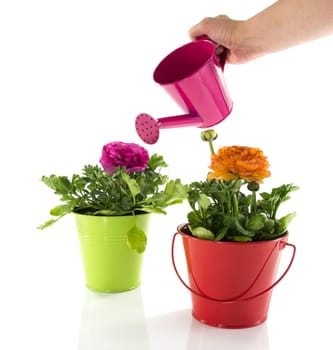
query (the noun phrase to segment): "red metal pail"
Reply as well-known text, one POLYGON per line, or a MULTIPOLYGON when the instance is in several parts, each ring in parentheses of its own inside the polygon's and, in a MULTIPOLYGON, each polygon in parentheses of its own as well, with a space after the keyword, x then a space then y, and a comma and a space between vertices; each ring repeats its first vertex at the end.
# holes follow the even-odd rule
POLYGON ((289 270, 293 262, 296 250, 293 244, 287 243, 288 233, 278 239, 256 242, 219 242, 195 238, 183 232, 184 225, 180 225, 173 238, 172 245, 172 262, 177 275, 185 287, 191 291, 192 303, 192 313, 194 318, 201 322, 211 326, 226 328, 244 328, 256 326, 266 321, 273 287, 279 283, 289 270), (174 256, 174 249, 175 239, 178 234, 181 236, 185 253, 188 273, 189 285, 187 285, 181 277, 176 267, 174 256), (293 251, 289 264, 280 277, 276 281, 276 276, 282 250, 287 246, 291 247, 293 251))

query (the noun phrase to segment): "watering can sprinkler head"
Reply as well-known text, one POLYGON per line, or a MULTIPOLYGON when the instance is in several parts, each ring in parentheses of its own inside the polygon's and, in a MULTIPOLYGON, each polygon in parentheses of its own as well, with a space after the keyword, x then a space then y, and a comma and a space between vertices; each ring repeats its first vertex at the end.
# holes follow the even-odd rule
POLYGON ((135 124, 136 130, 139 136, 145 143, 149 144, 153 144, 157 142, 159 138, 159 125, 158 121, 157 121, 149 115, 145 113, 140 113, 136 118, 135 124))
POLYGON ((153 144, 157 142, 159 138, 159 130, 165 128, 177 128, 181 127, 190 126, 203 127, 203 120, 198 116, 190 114, 175 116, 160 118, 156 120, 148 114, 144 113, 140 113, 136 118, 135 124, 136 130, 139 136, 145 143, 149 144, 153 144))

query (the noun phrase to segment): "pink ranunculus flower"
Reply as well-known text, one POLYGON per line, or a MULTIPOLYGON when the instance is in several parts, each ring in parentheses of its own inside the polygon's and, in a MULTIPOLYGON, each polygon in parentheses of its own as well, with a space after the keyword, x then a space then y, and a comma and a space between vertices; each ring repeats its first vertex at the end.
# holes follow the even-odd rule
POLYGON ((149 155, 146 149, 137 144, 133 143, 117 142, 112 142, 103 146, 102 153, 100 160, 101 165, 105 171, 111 174, 115 171, 116 167, 126 167, 126 172, 133 172, 142 171, 146 169, 148 160, 149 160, 149 155))

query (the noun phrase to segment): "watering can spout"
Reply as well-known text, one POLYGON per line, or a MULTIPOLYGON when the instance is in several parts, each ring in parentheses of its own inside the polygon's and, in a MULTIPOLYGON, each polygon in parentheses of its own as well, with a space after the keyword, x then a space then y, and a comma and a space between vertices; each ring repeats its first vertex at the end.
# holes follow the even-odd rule
POLYGON ((136 118, 135 126, 137 132, 139 136, 145 143, 149 144, 153 144, 157 142, 159 138, 159 130, 167 128, 176 128, 180 127, 191 126, 202 127, 203 123, 202 119, 198 116, 190 114, 181 115, 177 116, 173 116, 160 118, 156 120, 148 114, 144 113, 140 113, 136 118))

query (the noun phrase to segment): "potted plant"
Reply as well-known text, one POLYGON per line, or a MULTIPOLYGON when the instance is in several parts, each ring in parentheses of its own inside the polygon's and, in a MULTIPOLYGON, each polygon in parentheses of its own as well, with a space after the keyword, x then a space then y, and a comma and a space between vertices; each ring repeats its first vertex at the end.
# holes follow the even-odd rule
POLYGON ((103 146, 99 165, 84 165, 81 174, 74 174, 70 177, 62 175, 42 176, 41 181, 54 191, 62 203, 49 211, 53 218, 40 225, 38 229, 44 229, 50 226, 68 214, 73 214, 77 227, 84 267, 87 287, 95 291, 112 292, 126 291, 139 286, 143 257, 147 242, 147 232, 149 228, 150 218, 153 213, 166 214, 165 210, 168 206, 182 202, 185 196, 179 179, 171 180, 161 172, 167 165, 162 156, 157 154, 150 156, 146 149, 135 143, 111 142, 103 146))
POLYGON ((260 184, 271 175, 267 158, 260 149, 243 146, 222 147, 215 153, 213 143, 217 136, 214 130, 207 130, 201 133, 203 141, 208 141, 211 153, 210 171, 204 181, 195 181, 187 185, 187 201, 190 207, 186 223, 179 225, 172 242, 172 260, 176 273, 184 285, 191 291, 192 301, 192 313, 195 319, 212 326, 227 328, 241 328, 254 326, 260 324, 266 320, 273 287, 285 276, 293 261, 296 247, 288 242, 288 226, 295 216, 295 212, 279 217, 278 212, 282 203, 290 199, 290 193, 299 188, 292 184, 284 184, 267 192, 260 192, 260 184), (181 278, 175 263, 174 254, 175 239, 178 234, 181 236, 186 257, 189 285, 181 278), (281 251, 286 245, 292 248, 291 260, 283 274, 275 282, 281 251))

